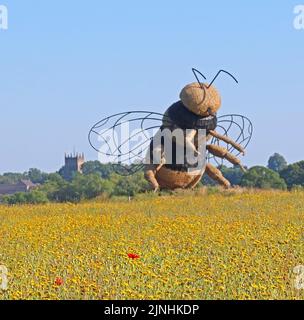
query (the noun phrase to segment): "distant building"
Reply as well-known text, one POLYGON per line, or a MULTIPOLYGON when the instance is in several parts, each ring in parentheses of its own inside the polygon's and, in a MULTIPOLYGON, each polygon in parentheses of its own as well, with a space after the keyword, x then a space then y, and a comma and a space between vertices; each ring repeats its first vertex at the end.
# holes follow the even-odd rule
POLYGON ((82 173, 82 167, 85 162, 84 154, 83 153, 81 154, 75 153, 73 154, 65 154, 65 164, 63 168, 62 169, 61 173, 64 178, 68 180, 72 178, 73 175, 77 172, 82 173))
POLYGON ((37 187, 38 185, 33 183, 29 180, 20 180, 18 183, 14 184, 0 184, 0 195, 12 195, 19 192, 28 192, 37 187))

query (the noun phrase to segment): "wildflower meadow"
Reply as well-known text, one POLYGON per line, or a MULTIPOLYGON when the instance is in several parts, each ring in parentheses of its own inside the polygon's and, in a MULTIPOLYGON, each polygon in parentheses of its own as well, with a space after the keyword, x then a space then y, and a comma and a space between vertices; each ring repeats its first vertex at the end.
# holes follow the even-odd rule
POLYGON ((7 289, 0 291, 0 299, 208 299, 304 299, 304 291, 296 267, 304 264, 304 192, 264 191, 254 192, 247 191, 239 193, 194 194, 190 193, 115 201, 97 201, 78 204, 56 204, 16 206, 0 206, 0 265, 7 267, 7 289))

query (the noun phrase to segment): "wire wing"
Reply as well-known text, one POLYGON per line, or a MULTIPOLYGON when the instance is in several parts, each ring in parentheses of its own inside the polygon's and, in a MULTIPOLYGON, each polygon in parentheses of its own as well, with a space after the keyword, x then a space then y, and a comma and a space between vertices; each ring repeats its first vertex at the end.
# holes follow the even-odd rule
POLYGON ((130 111, 113 115, 101 120, 92 127, 89 133, 88 137, 90 145, 99 153, 99 160, 103 163, 111 163, 118 174, 123 175, 130 175, 143 169, 144 165, 143 162, 153 137, 162 124, 164 114, 146 111, 130 111))
MULTIPOLYGON (((234 114, 228 114, 230 115, 225 115, 218 117, 218 122, 216 130, 221 134, 229 137, 239 144, 245 149, 246 149, 252 138, 253 132, 253 125, 251 121, 246 117, 242 115, 234 114)), ((213 137, 210 143, 222 146, 228 149, 228 151, 236 156, 240 156, 240 152, 230 145, 218 139, 213 137)), ((219 166, 223 165, 224 161, 223 159, 220 159, 208 153, 207 158, 209 162, 213 161, 219 166)))

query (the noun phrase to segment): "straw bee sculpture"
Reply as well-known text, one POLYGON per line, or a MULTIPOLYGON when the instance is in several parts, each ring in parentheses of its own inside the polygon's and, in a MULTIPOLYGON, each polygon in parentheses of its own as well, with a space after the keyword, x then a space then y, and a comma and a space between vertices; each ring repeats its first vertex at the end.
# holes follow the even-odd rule
POLYGON ((100 121, 91 128, 89 135, 89 141, 92 147, 101 154, 106 162, 111 162, 119 174, 128 175, 140 170, 144 171, 145 177, 154 191, 162 189, 194 188, 198 184, 205 173, 211 178, 226 188, 231 187, 230 183, 223 175, 218 167, 227 161, 245 171, 238 156, 245 154, 245 150, 251 139, 253 131, 252 122, 245 116, 232 114, 218 117, 217 114, 221 106, 221 96, 213 84, 217 77, 222 73, 229 75, 233 80, 238 81, 228 72, 221 69, 209 84, 200 82, 198 75, 206 79, 202 73, 193 68, 193 72, 197 81, 185 86, 180 93, 180 100, 168 108, 164 114, 146 111, 129 111, 108 117, 100 121), (180 144, 189 147, 195 154, 199 153, 199 146, 204 143, 206 147, 206 160, 201 167, 191 165, 186 161, 182 163, 176 161, 176 145, 180 144), (162 139, 160 143, 155 143, 155 137, 166 130, 171 132, 177 129, 183 130, 184 134, 181 141, 174 140, 169 163, 162 139), (117 139, 117 131, 121 131, 127 125, 134 125, 137 129, 121 139, 117 139), (201 138, 197 137, 200 129, 204 129, 206 134, 201 138), (234 135, 234 139, 228 136, 230 132, 234 135), (153 129, 154 135, 147 134, 153 129), (103 147, 99 147, 102 141, 103 147))

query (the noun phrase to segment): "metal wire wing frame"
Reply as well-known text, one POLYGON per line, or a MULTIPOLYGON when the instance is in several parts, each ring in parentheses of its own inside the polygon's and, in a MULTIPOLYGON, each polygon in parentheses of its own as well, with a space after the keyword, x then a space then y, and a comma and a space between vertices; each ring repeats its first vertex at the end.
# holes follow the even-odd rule
POLYGON ((131 175, 145 168, 143 162, 147 151, 154 136, 149 136, 148 132, 152 130, 158 130, 161 126, 164 118, 168 122, 172 121, 165 115, 160 113, 148 111, 129 111, 112 115, 96 123, 90 130, 88 137, 89 142, 92 148, 98 152, 115 159, 115 162, 111 162, 115 172, 120 175, 127 176, 131 175), (116 141, 115 130, 127 123, 134 123, 138 122, 139 126, 138 131, 134 134, 125 138, 126 139, 121 142, 116 141), (140 135, 142 135, 146 138, 142 142, 124 153, 122 150, 125 145, 129 144, 130 140, 135 138, 140 135), (109 152, 101 152, 92 141, 93 134, 97 135, 108 147, 109 152), (110 144, 103 136, 110 134, 114 148, 110 144), (134 162, 140 157, 142 161, 138 163, 134 162), (132 118, 128 119, 131 114, 132 118), (126 161, 130 164, 125 164, 126 161), (152 124, 148 124, 149 121, 152 124))
MULTIPOLYGON (((147 111, 129 111, 112 115, 96 123, 90 130, 88 136, 89 143, 93 149, 105 156, 115 158, 115 161, 111 163, 115 172, 123 176, 128 176, 144 169, 145 166, 143 160, 153 138, 153 136, 148 136, 147 133, 150 130, 159 129, 164 119, 168 122, 173 122, 165 115, 160 113, 147 111), (126 137, 124 141, 119 143, 115 138, 115 129, 127 123, 134 123, 136 122, 140 123, 139 129, 135 135, 126 137), (127 152, 123 153, 123 147, 139 134, 143 134, 146 138, 143 142, 127 152), (109 152, 102 152, 96 147, 92 141, 93 135, 97 135, 108 147, 109 152), (104 136, 109 133, 114 145, 114 150, 104 136), (149 121, 156 122, 154 125, 144 125, 149 121), (142 161, 138 162, 134 161, 140 157, 142 161), (126 161, 130 164, 125 164, 126 161), (127 118, 131 115, 130 119, 127 118), (108 127, 104 127, 108 124, 108 127)), ((251 141, 253 133, 253 124, 247 117, 237 114, 231 114, 218 117, 217 131, 226 136, 230 135, 230 132, 234 130, 235 136, 231 136, 233 139, 245 149, 251 141)), ((241 154, 234 147, 213 137, 209 143, 225 146, 229 152, 237 156, 241 154)), ((214 162, 218 166, 223 166, 224 160, 207 153, 207 162, 214 162)))
MULTIPOLYGON (((252 138, 254 129, 251 120, 245 116, 237 114, 229 114, 218 117, 217 131, 222 131, 220 133, 231 138, 237 143, 243 147, 243 149, 246 149, 250 142, 252 138), (234 130, 234 135, 229 133, 234 130)), ((238 157, 242 153, 237 150, 232 146, 227 143, 221 141, 217 138, 213 137, 210 142, 210 144, 214 144, 219 145, 224 147, 231 153, 238 157)), ((207 157, 208 162, 214 162, 217 166, 221 166, 224 164, 225 160, 217 157, 209 153, 208 152, 207 157)))

